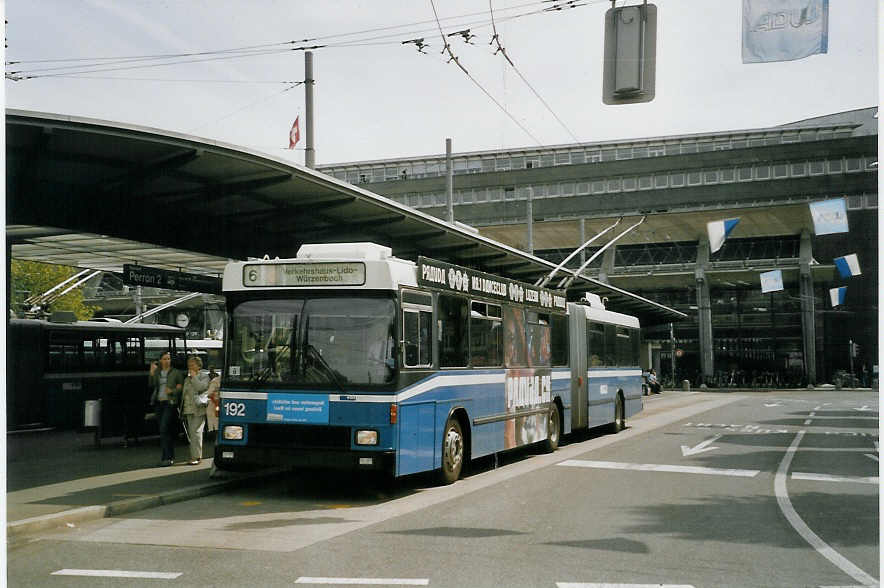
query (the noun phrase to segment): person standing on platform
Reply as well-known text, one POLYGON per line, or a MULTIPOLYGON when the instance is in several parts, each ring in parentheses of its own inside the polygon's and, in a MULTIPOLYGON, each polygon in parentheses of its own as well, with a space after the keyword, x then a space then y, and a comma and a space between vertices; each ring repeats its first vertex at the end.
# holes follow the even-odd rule
POLYGON ((209 403, 206 408, 207 433, 213 434, 217 432, 219 421, 220 387, 221 380, 220 375, 213 370, 209 371, 209 385, 207 392, 209 403))
POLYGON ((200 372, 203 363, 198 356, 190 356, 187 361, 187 375, 184 381, 181 403, 181 414, 185 421, 187 435, 189 442, 190 458, 189 465, 198 465, 202 457, 202 444, 208 398, 209 376, 200 372))
POLYGON ((153 362, 150 367, 149 378, 150 387, 152 391, 151 404, 154 405, 159 429, 162 454, 160 466, 171 466, 174 462, 174 447, 178 424, 177 410, 180 396, 184 381, 184 375, 178 370, 171 367, 171 352, 164 352, 160 357, 159 362, 153 362))

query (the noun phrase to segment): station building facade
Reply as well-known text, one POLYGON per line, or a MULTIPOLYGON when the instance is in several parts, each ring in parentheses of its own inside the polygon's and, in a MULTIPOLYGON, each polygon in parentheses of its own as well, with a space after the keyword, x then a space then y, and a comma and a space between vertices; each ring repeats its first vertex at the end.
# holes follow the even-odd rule
MULTIPOLYGON (((455 154, 452 158, 454 220, 479 228, 482 234, 556 262, 621 217, 625 219, 612 234, 644 217, 644 222, 590 264, 585 273, 689 314, 688 321, 644 329, 644 337, 656 350, 651 361, 665 379, 717 386, 802 386, 813 383, 853 381, 868 384, 877 377, 877 185, 877 108, 868 108, 829 115, 768 128, 455 154), (809 202, 845 197, 850 230, 847 234, 815 236, 808 208, 809 202), (741 220, 721 250, 709 251, 706 222, 735 217, 741 220), (834 267, 834 257, 857 253, 863 275, 841 279, 834 267), (775 269, 783 270, 784 291, 761 294, 759 273, 775 269), (835 308, 830 304, 829 288, 848 285, 847 302, 835 308)), ((318 170, 443 219, 448 217, 445 155, 321 165, 318 170)), ((587 248, 581 258, 591 255, 607 237, 587 248)))

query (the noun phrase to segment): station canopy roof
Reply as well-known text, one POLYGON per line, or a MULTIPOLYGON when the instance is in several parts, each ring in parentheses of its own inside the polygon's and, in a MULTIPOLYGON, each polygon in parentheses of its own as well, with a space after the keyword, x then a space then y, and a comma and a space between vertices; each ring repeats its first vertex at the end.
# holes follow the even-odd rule
MULTIPOLYGON (((17 110, 6 110, 7 240, 13 258, 116 271, 127 263, 217 276, 229 260, 257 257, 293 257, 303 243, 372 242, 392 247, 395 256, 415 260, 421 255, 530 283, 547 274, 555 264, 484 236, 470 227, 449 223, 356 186, 274 156, 245 148, 187 135, 99 120, 17 110)), ((686 315, 616 287, 583 276, 574 282, 571 299, 588 290, 608 299, 608 308, 637 316, 646 325, 681 320, 686 315)))

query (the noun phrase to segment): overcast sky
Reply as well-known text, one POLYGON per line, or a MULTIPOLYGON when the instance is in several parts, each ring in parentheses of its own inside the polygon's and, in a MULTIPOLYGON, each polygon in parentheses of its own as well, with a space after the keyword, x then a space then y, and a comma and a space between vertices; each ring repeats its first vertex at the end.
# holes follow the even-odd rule
MULTIPOLYGON (((650 103, 608 107, 601 102, 604 17, 611 2, 594 0, 571 10, 537 13, 551 4, 528 0, 492 0, 498 34, 517 68, 566 126, 562 127, 490 43, 489 3, 484 0, 434 0, 445 34, 469 27, 476 36, 468 46, 458 36, 450 39, 452 49, 469 72, 528 132, 521 129, 453 63, 446 63, 430 0, 6 0, 7 61, 135 56, 202 52, 317 38, 309 43, 333 45, 315 50, 317 164, 443 153, 446 136, 452 138, 455 152, 572 143, 572 135, 586 142, 769 126, 878 104, 878 0, 831 0, 828 53, 796 61, 765 64, 741 64, 741 0, 658 0, 656 98, 650 103), (424 54, 403 41, 422 37, 429 46, 424 54)), ((279 53, 169 66, 88 73, 93 78, 47 77, 6 83, 6 107, 99 118, 182 132, 257 149, 302 163, 303 150, 286 151, 288 131, 296 115, 304 113, 304 88, 265 82, 300 81, 305 76, 302 51, 279 53), (147 81, 142 78, 212 81, 147 81), (111 76, 127 79, 92 79, 111 76)), ((6 71, 55 67, 69 63, 7 64, 6 71)))

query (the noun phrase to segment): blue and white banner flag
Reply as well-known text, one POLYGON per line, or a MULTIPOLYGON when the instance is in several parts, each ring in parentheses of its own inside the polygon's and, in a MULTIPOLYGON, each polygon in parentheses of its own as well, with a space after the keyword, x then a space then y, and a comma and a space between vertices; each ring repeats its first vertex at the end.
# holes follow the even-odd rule
POLYGON ((846 200, 843 198, 837 198, 818 202, 814 202, 809 205, 814 227, 814 231, 817 236, 822 235, 849 232, 846 205, 846 200))
POLYGON ((760 274, 761 288, 762 293, 781 291, 784 289, 783 283, 782 272, 781 270, 774 270, 760 274))
POLYGON ((739 221, 739 218, 734 218, 715 221, 707 223, 707 229, 709 237, 710 247, 710 252, 714 253, 719 250, 730 233, 739 221))
POLYGON ((846 278, 861 275, 861 272, 858 260, 857 254, 851 254, 849 255, 835 258, 834 262, 842 278, 846 278))
POLYGON ((814 54, 827 53, 828 35, 828 0, 743 0, 742 63, 755 63, 785 61, 802 59, 814 54))
POLYGON ((841 305, 845 302, 847 287, 845 286, 830 289, 830 296, 832 307, 836 307, 841 305))

